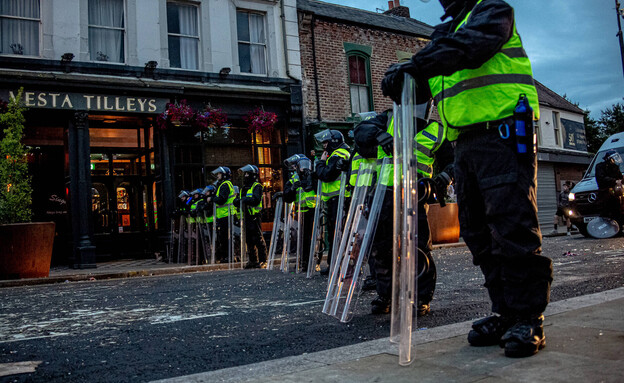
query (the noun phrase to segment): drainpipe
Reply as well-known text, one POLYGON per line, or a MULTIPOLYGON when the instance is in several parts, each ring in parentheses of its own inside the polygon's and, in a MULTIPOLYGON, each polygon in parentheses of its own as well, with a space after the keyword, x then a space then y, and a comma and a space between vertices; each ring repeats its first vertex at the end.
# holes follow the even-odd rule
POLYGON ((313 65, 314 76, 315 90, 316 103, 317 109, 317 119, 320 124, 321 118, 321 114, 320 97, 318 81, 318 72, 316 52, 315 35, 315 22, 316 20, 315 15, 312 15, 311 26, 311 34, 313 65))

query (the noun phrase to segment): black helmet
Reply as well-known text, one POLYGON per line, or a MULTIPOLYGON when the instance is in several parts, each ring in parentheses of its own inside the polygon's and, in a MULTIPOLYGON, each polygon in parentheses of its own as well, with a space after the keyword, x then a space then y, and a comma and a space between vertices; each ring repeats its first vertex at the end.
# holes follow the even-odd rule
POLYGON ((301 158, 308 158, 304 156, 306 155, 299 154, 295 154, 284 160, 284 166, 290 171, 295 171, 297 167, 297 165, 301 158))
POLYGON ((310 172, 312 171, 312 161, 303 155, 300 155, 299 161, 296 163, 297 171, 301 173, 310 172))
POLYGON ((224 174, 224 178, 226 179, 230 179, 231 177, 231 172, 229 168, 224 166, 221 166, 211 172, 211 174, 215 177, 217 177, 218 174, 224 174))
POLYGON ((468 3, 476 3, 476 1, 470 0, 439 0, 441 5, 444 9, 444 14, 441 18, 442 21, 449 17, 451 17, 454 19, 461 13, 468 3))
POLYGON ((245 173, 251 173, 257 175, 259 174, 259 170, 257 166, 249 164, 237 170, 240 172, 245 173))
POLYGON ((190 195, 189 191, 185 190, 181 190, 178 196, 179 199, 181 199, 185 197, 189 197, 190 195))
POLYGON ((200 194, 202 194, 203 190, 203 188, 198 188, 194 190, 191 193, 191 195, 200 194))
POLYGON ((202 194, 206 196, 209 195, 214 194, 214 193, 216 190, 215 186, 211 185, 207 185, 202 191, 202 194))
POLYGON ((622 159, 618 152, 614 149, 610 149, 605 152, 603 159, 607 162, 611 162, 618 165, 622 163, 622 159))
POLYGON ((314 135, 315 139, 322 144, 327 142, 327 146, 326 150, 330 153, 339 148, 344 144, 344 138, 341 132, 334 130, 327 129, 314 135))

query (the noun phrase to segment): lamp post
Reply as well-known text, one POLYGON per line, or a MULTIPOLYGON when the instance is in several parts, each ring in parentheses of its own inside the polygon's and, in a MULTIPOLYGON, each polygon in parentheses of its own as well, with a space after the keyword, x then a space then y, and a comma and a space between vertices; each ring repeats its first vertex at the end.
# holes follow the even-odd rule
POLYGON ((622 62, 623 70, 624 72, 624 42, 623 35, 621 27, 621 23, 620 19, 621 17, 620 8, 620 4, 618 0, 615 0, 616 8, 617 19, 618 27, 618 31, 617 35, 619 39, 619 43, 620 47, 622 62))

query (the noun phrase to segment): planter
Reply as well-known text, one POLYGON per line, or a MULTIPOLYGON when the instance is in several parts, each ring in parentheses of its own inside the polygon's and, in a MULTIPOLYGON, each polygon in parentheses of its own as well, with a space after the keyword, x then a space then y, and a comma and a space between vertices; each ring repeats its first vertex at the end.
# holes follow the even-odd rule
POLYGON ((0 270, 0 280, 11 279, 48 277, 49 275, 55 231, 55 222, 44 222, 42 223, 25 223, 4 225, 0 225, 0 270))
POLYGON ((445 207, 441 208, 439 204, 433 204, 429 205, 428 218, 430 226, 432 240, 433 244, 452 243, 458 242, 460 233, 458 217, 458 208, 456 203, 447 203, 445 207))

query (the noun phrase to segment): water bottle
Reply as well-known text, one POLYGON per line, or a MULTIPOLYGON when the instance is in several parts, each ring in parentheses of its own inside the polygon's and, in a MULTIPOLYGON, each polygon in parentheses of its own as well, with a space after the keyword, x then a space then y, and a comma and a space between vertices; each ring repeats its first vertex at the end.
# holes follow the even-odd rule
POLYGON ((514 110, 515 130, 516 135, 517 151, 520 155, 534 154, 533 137, 533 111, 525 94, 520 94, 518 102, 514 110))

